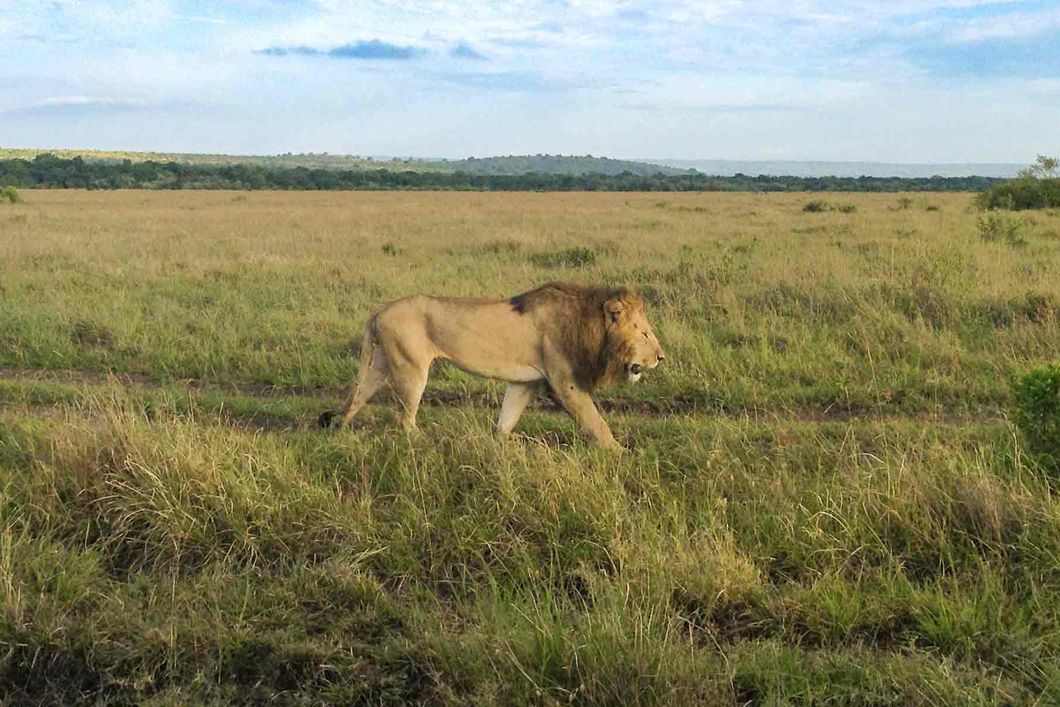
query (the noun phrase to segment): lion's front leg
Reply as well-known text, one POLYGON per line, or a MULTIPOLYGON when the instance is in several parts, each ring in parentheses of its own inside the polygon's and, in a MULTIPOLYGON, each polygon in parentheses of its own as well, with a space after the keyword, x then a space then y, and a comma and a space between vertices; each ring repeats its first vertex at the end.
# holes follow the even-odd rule
POLYGON ((572 378, 567 380, 564 376, 562 380, 549 380, 555 396, 568 412, 580 426, 582 431, 600 445, 616 451, 623 451, 622 447, 615 439, 607 423, 601 415, 590 395, 576 386, 572 378))
POLYGON ((496 429, 497 435, 502 438, 507 437, 511 432, 525 409, 532 399, 536 388, 536 384, 510 383, 507 388, 503 399, 501 412, 497 422, 496 429))

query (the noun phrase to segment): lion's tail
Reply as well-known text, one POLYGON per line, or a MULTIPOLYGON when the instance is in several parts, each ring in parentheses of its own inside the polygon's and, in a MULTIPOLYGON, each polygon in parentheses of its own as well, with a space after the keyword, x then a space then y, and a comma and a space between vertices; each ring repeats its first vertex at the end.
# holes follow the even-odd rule
POLYGON ((358 371, 358 385, 362 382, 373 366, 373 361, 377 346, 379 346, 377 324, 377 317, 378 313, 373 313, 369 318, 366 324, 364 336, 362 342, 360 356, 360 367, 358 371))
POLYGON ((338 413, 331 410, 324 411, 318 418, 318 423, 321 428, 331 428, 336 419, 340 428, 348 424, 353 415, 361 408, 378 385, 365 385, 374 366, 376 350, 379 345, 376 317, 374 313, 368 320, 362 342, 360 367, 357 376, 357 380, 350 392, 349 397, 342 411, 338 413))

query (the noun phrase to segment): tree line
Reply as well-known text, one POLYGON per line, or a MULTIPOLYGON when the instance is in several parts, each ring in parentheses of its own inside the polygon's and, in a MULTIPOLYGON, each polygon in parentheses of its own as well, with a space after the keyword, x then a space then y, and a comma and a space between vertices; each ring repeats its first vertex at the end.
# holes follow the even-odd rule
POLYGON ((443 190, 466 191, 697 191, 810 192, 983 191, 1004 180, 980 176, 912 178, 886 177, 809 177, 752 175, 711 176, 700 173, 639 175, 627 172, 616 174, 556 174, 530 173, 514 175, 406 171, 389 169, 335 170, 300 167, 272 167, 244 164, 219 165, 153 161, 87 161, 79 157, 64 158, 42 153, 31 160, 16 158, 0 160, 0 184, 26 188, 139 189, 328 190, 443 190))

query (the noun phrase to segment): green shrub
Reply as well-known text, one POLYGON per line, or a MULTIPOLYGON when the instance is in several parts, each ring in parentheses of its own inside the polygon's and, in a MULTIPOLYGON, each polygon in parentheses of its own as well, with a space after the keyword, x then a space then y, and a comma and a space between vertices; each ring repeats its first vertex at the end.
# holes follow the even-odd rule
POLYGON ((1060 206, 1060 178, 1037 179, 1029 176, 1024 176, 1004 182, 980 194, 977 201, 980 208, 991 209, 1020 210, 1049 208, 1060 206))
POLYGON ((562 267, 585 267, 595 263, 597 255, 595 251, 589 248, 577 247, 551 252, 534 253, 530 257, 531 262, 539 267, 549 268, 562 267))
POLYGON ((836 210, 842 213, 852 213, 856 212, 857 208, 855 204, 848 203, 846 204, 840 204, 835 207, 836 210))
POLYGON ((906 210, 910 208, 913 204, 913 200, 909 197, 904 196, 898 198, 896 206, 891 210, 906 210))
POLYGON ((1021 246, 1027 243, 1028 224, 1022 218, 998 212, 994 211, 982 215, 979 219, 977 224, 980 237, 984 242, 1003 242, 1013 246, 1021 246))
POLYGON ((4 186, 0 188, 0 202, 6 199, 10 203, 16 203, 21 201, 21 197, 17 189, 12 186, 4 186))
POLYGON ((1060 470, 1060 364, 1053 364, 1029 371, 1018 380, 1014 388, 1015 422, 1024 436, 1028 451, 1044 466, 1053 470, 1060 470))

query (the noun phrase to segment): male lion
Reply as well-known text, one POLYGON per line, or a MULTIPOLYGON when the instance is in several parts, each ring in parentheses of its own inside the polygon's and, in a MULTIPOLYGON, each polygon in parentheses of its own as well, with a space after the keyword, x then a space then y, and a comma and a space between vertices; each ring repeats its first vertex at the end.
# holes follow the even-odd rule
POLYGON ((364 336, 358 380, 340 416, 328 411, 320 416, 320 425, 327 428, 337 416, 339 429, 347 425, 384 383, 390 381, 402 406, 402 427, 412 432, 432 360, 445 359, 467 372, 508 382, 496 430, 501 437, 509 435, 539 385, 546 382, 556 398, 592 439, 608 448, 621 449, 591 398, 591 393, 625 379, 636 383, 644 370, 656 367, 665 355, 645 315, 644 300, 628 288, 613 289, 552 283, 505 300, 416 296, 393 301, 369 317, 364 336))

